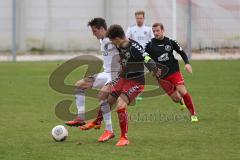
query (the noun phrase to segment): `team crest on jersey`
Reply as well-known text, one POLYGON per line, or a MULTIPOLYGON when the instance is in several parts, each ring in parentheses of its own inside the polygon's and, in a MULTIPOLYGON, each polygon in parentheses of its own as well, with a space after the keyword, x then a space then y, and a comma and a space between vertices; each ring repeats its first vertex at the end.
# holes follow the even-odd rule
POLYGON ((144 35, 147 35, 147 31, 144 31, 144 35))
POLYGON ((168 61, 169 59, 168 53, 166 53, 162 54, 162 55, 158 57, 158 61, 168 61))
POLYGON ((169 52, 170 50, 171 52, 171 46, 170 45, 166 45, 165 48, 165 50, 169 52))
POLYGON ((115 48, 115 47, 113 43, 111 42, 109 42, 105 44, 104 47, 104 52, 105 50, 104 55, 105 56, 109 55, 108 54, 108 52, 110 52, 116 49, 115 48))

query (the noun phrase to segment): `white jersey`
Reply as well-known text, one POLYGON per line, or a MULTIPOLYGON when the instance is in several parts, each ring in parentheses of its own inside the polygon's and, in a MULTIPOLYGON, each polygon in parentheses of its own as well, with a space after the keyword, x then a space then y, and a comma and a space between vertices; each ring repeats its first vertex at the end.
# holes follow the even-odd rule
POLYGON ((139 26, 135 24, 136 25, 133 25, 129 27, 128 28, 126 34, 127 38, 128 38, 132 39, 136 41, 144 48, 147 43, 154 37, 152 30, 152 28, 148 26, 144 25, 140 27, 139 26))
POLYGON ((109 39, 110 38, 105 38, 100 40, 102 56, 103 56, 103 64, 104 72, 108 73, 111 72, 119 72, 120 70, 120 62, 119 64, 120 59, 119 52, 115 46, 109 39))

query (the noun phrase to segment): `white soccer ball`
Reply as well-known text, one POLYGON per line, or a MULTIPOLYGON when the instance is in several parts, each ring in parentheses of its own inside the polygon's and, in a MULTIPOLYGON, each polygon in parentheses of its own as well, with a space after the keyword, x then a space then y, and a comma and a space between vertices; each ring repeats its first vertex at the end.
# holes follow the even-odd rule
POLYGON ((54 140, 59 142, 62 141, 66 140, 66 139, 68 136, 68 130, 62 125, 58 125, 53 128, 51 133, 54 140))

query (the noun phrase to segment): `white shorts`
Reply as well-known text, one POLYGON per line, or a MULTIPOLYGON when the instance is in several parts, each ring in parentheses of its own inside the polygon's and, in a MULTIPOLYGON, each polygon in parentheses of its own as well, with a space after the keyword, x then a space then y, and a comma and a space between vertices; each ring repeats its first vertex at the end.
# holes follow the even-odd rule
POLYGON ((118 77, 119 73, 117 72, 113 72, 105 73, 107 72, 103 72, 96 74, 93 76, 94 78, 93 86, 91 87, 96 88, 101 88, 106 85, 106 84, 110 82, 116 78, 118 77))

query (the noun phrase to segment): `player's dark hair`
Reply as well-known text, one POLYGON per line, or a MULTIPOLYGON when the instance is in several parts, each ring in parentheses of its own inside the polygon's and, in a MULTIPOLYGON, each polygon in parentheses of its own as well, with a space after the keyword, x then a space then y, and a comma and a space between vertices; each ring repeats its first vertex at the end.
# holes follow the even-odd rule
POLYGON ((88 22, 88 26, 94 27, 93 26, 97 28, 98 29, 100 29, 102 26, 106 31, 107 29, 107 25, 105 19, 98 17, 97 17, 93 19, 88 22))
POLYGON ((158 23, 154 23, 152 26, 152 27, 156 27, 160 26, 161 29, 164 30, 164 27, 162 23, 156 22, 158 23))
POLYGON ((123 29, 120 25, 114 24, 116 25, 112 25, 108 28, 106 36, 107 35, 110 39, 121 38, 125 38, 125 33, 123 29))

